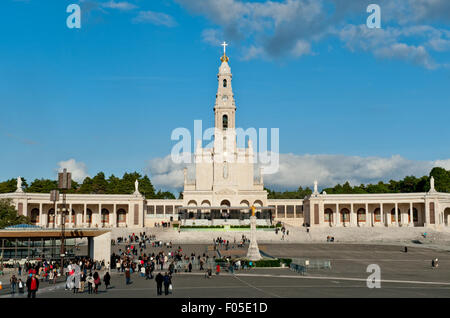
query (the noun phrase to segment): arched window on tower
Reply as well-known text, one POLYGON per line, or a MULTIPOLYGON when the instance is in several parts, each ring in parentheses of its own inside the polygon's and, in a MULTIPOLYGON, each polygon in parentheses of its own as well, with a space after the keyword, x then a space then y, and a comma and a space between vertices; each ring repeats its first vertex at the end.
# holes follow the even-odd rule
POLYGON ((226 130, 228 127, 228 117, 227 115, 223 115, 223 122, 222 120, 223 125, 223 129, 226 130))
POLYGON ((226 88, 227 86, 227 81, 225 78, 223 81, 223 87, 226 88))

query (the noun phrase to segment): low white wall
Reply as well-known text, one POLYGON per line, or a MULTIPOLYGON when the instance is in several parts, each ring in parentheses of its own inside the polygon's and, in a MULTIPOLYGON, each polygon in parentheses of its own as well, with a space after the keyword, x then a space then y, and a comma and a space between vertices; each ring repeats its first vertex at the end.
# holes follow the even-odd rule
POLYGON ((93 238, 91 247, 93 250, 93 259, 97 261, 101 261, 103 260, 106 264, 110 261, 111 251, 111 232, 109 232, 93 238))

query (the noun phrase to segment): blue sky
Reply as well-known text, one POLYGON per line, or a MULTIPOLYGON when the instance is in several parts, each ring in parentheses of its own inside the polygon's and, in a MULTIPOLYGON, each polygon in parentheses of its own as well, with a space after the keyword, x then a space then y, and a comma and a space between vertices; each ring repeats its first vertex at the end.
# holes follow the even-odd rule
POLYGON ((281 173, 266 178, 268 184, 280 189, 312 184, 316 178, 322 186, 349 180, 356 183, 426 174, 431 167, 438 165, 450 169, 450 28, 449 1, 378 1, 382 11, 382 30, 370 30, 365 25, 368 14, 365 9, 371 1, 308 0, 264 1, 213 0, 113 1, 4 0, 0 2, 0 110, 0 144, 4 152, 0 159, 0 180, 23 176, 28 180, 41 177, 54 178, 58 168, 65 166, 77 172, 78 179, 102 171, 120 176, 127 171, 146 172, 157 186, 167 189, 178 189, 182 180, 182 169, 166 161, 175 142, 170 140, 171 131, 179 126, 193 129, 194 119, 202 119, 204 128, 213 124, 213 109, 221 47, 217 44, 224 39, 231 44, 228 48, 237 108, 237 125, 244 128, 253 127, 280 128, 281 173), (68 29, 66 7, 77 2, 82 8, 82 29, 68 29))

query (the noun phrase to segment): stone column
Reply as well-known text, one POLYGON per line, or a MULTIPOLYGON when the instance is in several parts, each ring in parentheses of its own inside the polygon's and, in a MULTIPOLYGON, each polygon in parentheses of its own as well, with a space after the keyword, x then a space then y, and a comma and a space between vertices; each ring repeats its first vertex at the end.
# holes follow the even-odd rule
POLYGON ((371 225, 369 218, 368 205, 368 203, 366 203, 365 206, 365 221, 366 219, 365 226, 367 227, 371 225))
MULTIPOLYGON (((126 226, 129 227, 133 224, 132 221, 132 215, 134 215, 134 212, 132 203, 129 203, 128 206, 128 212, 126 218, 126 226)), ((156 211, 155 212, 156 214, 156 211)))
POLYGON ((59 204, 55 203, 54 206, 54 218, 53 227, 56 227, 58 218, 58 214, 57 211, 58 207, 57 205, 59 204))
POLYGON ((100 228, 102 227, 102 213, 101 215, 102 209, 102 204, 98 204, 98 212, 97 216, 96 220, 97 219, 94 225, 94 227, 96 223, 99 229, 100 228))
POLYGON ((39 220, 38 225, 41 226, 43 225, 43 216, 42 205, 43 207, 42 203, 39 203, 39 220))
POLYGON ((335 217, 336 226, 339 226, 340 224, 340 218, 339 205, 340 204, 336 203, 336 219, 335 217))
POLYGON ((58 203, 56 203, 55 208, 55 217, 54 221, 55 227, 58 227, 59 226, 61 222, 60 223, 61 219, 60 220, 61 216, 58 212, 59 212, 59 210, 58 203))
POLYGON ((83 227, 87 227, 88 226, 87 219, 87 205, 85 202, 83 209, 83 227))
POLYGON ((355 221, 354 209, 354 205, 352 202, 350 205, 350 219, 349 226, 351 227, 355 225, 356 224, 355 221))
POLYGON ((399 227, 397 226, 399 226, 398 221, 398 204, 399 203, 395 202, 395 226, 399 227))
POLYGON ((386 220, 388 221, 386 222, 388 227, 392 225, 392 219, 391 210, 388 208, 386 212, 387 219, 386 220))
POLYGON ((412 202, 410 202, 410 210, 409 214, 410 216, 410 220, 409 225, 413 227, 414 225, 413 215, 413 211, 414 207, 412 202))
POLYGON ((380 203, 380 216, 382 225, 385 226, 386 221, 385 218, 383 208, 383 203, 380 203))
POLYGON ((426 200, 425 201, 425 219, 424 226, 429 226, 430 222, 430 201, 426 200))
POLYGON ((72 203, 70 203, 69 206, 69 215, 68 213, 69 217, 68 215, 69 219, 69 227, 72 228, 73 228, 73 224, 72 211, 72 203))
POLYGON ((257 242, 256 235, 256 217, 252 215, 250 218, 250 232, 251 230, 250 237, 250 242, 247 254, 247 258, 250 260, 255 261, 259 260, 262 258, 260 254, 257 242))
POLYGON ((110 220, 110 223, 113 228, 116 227, 117 227, 117 204, 113 204, 113 211, 112 220, 110 220))

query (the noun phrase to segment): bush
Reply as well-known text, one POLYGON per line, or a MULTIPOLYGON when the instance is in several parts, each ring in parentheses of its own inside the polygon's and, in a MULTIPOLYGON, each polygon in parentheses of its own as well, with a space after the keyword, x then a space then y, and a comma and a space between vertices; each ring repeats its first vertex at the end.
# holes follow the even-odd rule
MULTIPOLYGON (((264 259, 262 260, 256 261, 252 261, 252 267, 280 267, 280 260, 276 259, 264 259)), ((247 260, 241 260, 241 264, 250 267, 250 263, 251 261, 247 260)))
MULTIPOLYGON (((250 225, 231 225, 230 228, 244 228, 249 229, 250 227, 250 225)), ((256 228, 275 228, 275 226, 273 225, 257 225, 256 228)))
POLYGON ((193 225, 191 226, 180 226, 180 228, 184 228, 188 229, 193 228, 191 229, 200 228, 222 228, 225 226, 221 225, 210 226, 208 225, 193 225))
POLYGON ((279 259, 267 260, 263 260, 265 259, 254 262, 256 263, 256 267, 280 267, 280 261, 279 259))
POLYGON ((289 267, 292 261, 292 259, 286 258, 282 258, 280 259, 279 259, 281 263, 283 263, 287 266, 289 267))

